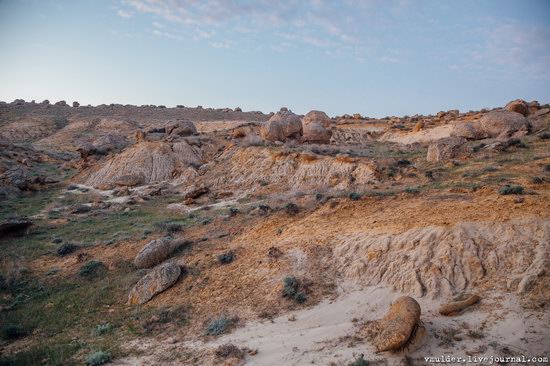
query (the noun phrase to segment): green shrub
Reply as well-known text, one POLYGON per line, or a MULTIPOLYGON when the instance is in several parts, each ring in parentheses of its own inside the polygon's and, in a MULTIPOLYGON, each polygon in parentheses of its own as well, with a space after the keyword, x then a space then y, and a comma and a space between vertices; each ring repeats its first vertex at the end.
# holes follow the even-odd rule
POLYGON ((156 224, 155 222, 155 227, 159 230, 164 231, 169 234, 172 234, 181 231, 183 227, 182 225, 177 223, 171 222, 157 222, 156 224))
POLYGON ((227 252, 219 255, 218 258, 218 262, 223 265, 231 263, 235 258, 235 253, 231 250, 227 252))
POLYGON ((293 215, 297 215, 299 212, 299 207, 294 203, 289 203, 285 206, 285 210, 287 214, 293 216, 293 215))
POLYGON ((90 354, 86 357, 86 365, 89 366, 97 366, 102 365, 110 361, 111 361, 111 356, 109 353, 102 351, 98 351, 90 354))
POLYGON ((302 292, 298 292, 294 295, 294 299, 297 303, 302 304, 307 301, 307 296, 302 292))
POLYGON ((405 192, 409 194, 417 194, 421 191, 417 188, 413 187, 408 187, 404 189, 404 193, 405 192))
POLYGON ((299 291, 300 287, 300 281, 296 277, 292 276, 284 277, 283 284, 282 296, 291 299, 300 304, 304 303, 307 299, 306 295, 303 291, 299 291))
POLYGON ((364 359, 364 355, 362 354, 353 361, 354 362, 349 363, 349 366, 368 366, 368 361, 364 359))
POLYGON ((79 271, 79 275, 82 277, 89 278, 95 277, 104 272, 106 268, 104 264, 103 263, 99 261, 91 260, 82 266, 79 271))
POLYGON ((210 335, 215 336, 220 335, 226 332, 231 325, 232 325, 233 321, 225 316, 222 316, 218 318, 211 321, 207 326, 205 332, 206 335, 210 335))
POLYGON ((69 254, 73 252, 78 249, 78 246, 75 245, 70 243, 66 243, 58 247, 56 251, 59 256, 64 256, 69 254))
POLYGON ((535 184, 540 184, 544 183, 544 179, 540 177, 534 176, 536 177, 532 177, 532 183, 535 184))
POLYGON ((93 333, 94 336, 100 336, 107 333, 111 332, 113 330, 113 326, 111 324, 107 323, 103 324, 100 324, 95 327, 92 333, 93 333))
POLYGON ((356 192, 353 192, 349 194, 349 199, 355 201, 356 201, 361 199, 361 195, 360 194, 356 192))
POLYGON ((519 195, 523 194, 524 190, 524 188, 522 186, 518 185, 507 185, 505 186, 500 188, 499 193, 499 194, 504 195, 510 195, 512 194, 519 195))

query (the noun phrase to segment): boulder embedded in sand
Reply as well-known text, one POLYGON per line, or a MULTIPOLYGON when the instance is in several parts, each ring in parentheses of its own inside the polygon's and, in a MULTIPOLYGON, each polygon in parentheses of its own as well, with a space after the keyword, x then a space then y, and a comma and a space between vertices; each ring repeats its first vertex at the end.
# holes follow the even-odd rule
POLYGON ((505 110, 495 110, 497 111, 492 111, 483 116, 479 121, 482 131, 490 137, 508 136, 521 130, 529 131, 529 122, 524 116, 518 113, 505 110))
POLYGON ((174 240, 167 237, 150 241, 149 243, 144 246, 136 256, 134 260, 134 263, 137 268, 149 268, 161 263, 169 257, 183 242, 179 240, 174 240))
POLYGON ((371 340, 378 352, 391 351, 397 350, 404 346, 411 338, 415 329, 418 325, 421 313, 421 308, 417 301, 411 297, 407 296, 402 296, 392 303, 389 310, 383 318, 370 324, 370 331, 373 335, 371 340))
POLYGON ((530 109, 528 104, 525 100, 517 99, 506 104, 505 109, 512 112, 516 112, 521 114, 525 117, 529 115, 530 109))
POLYGON ((475 304, 480 301, 480 297, 474 294, 467 297, 463 299, 442 305, 439 309, 439 313, 446 316, 455 315, 459 313, 464 309, 475 304))
POLYGON ((289 138, 296 138, 300 136, 302 131, 302 123, 299 116, 289 111, 280 111, 275 114, 266 122, 261 126, 260 133, 261 137, 265 140, 272 141, 283 141, 289 138))
POLYGON ((128 301, 128 305, 142 304, 146 303, 158 294, 162 292, 174 284, 178 279, 181 273, 181 270, 180 266, 174 263, 165 263, 158 266, 153 269, 138 281, 129 294, 128 301))
POLYGON ((430 162, 439 162, 454 158, 458 156, 463 150, 463 146, 466 141, 464 138, 458 137, 449 137, 434 142, 429 146, 426 159, 430 162))

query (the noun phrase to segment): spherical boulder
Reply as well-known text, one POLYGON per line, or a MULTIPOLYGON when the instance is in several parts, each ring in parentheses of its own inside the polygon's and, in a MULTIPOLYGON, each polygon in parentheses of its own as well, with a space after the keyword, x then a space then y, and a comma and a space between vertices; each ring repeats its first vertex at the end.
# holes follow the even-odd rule
POLYGON ((311 122, 316 122, 322 124, 322 126, 326 128, 330 127, 331 121, 331 120, 327 115, 325 112, 314 110, 313 110, 309 112, 302 118, 302 123, 303 125, 311 122))
POLYGON ((299 138, 302 132, 302 123, 299 116, 289 111, 280 111, 275 114, 266 122, 260 127, 260 135, 264 140, 273 141, 285 141, 286 139, 299 138))

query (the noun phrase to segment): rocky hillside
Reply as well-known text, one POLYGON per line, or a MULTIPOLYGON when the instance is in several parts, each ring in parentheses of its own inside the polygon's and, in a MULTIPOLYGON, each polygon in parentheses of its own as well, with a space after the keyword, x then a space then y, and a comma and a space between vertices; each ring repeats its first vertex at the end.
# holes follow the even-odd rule
POLYGON ((17 101, 0 104, 0 241, 4 254, 0 259, 1 364, 92 365, 205 365, 301 365, 305 364, 362 365, 368 361, 390 364, 423 364, 427 355, 546 356, 550 334, 550 105, 516 100, 496 109, 374 119, 359 115, 329 116, 318 110, 300 116, 285 108, 270 114, 229 109, 118 105, 88 106, 17 101))

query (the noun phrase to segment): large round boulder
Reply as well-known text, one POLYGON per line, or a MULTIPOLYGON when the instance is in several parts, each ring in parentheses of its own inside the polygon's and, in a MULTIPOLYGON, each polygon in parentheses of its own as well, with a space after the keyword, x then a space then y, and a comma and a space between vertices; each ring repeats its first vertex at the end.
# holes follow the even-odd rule
POLYGON ((519 113, 526 117, 527 116, 529 115, 530 109, 528 104, 525 100, 518 99, 508 103, 505 107, 506 110, 519 113))
POLYGON ((331 120, 327 115, 325 112, 314 110, 313 110, 309 112, 302 118, 302 124, 304 125, 309 123, 314 122, 320 123, 323 127, 327 128, 330 127, 331 121, 331 120))
POLYGON ((281 110, 275 114, 266 122, 261 126, 260 133, 261 137, 265 140, 272 141, 283 141, 287 139, 299 138, 302 132, 302 123, 300 117, 290 111, 285 111, 281 110))
POLYGON ((302 120, 303 132, 303 141, 315 143, 329 143, 332 133, 327 127, 329 127, 331 122, 329 117, 323 112, 319 111, 311 111, 306 114, 302 120))
POLYGON ((480 120, 480 124, 482 131, 490 137, 495 137, 509 135, 521 130, 529 131, 529 122, 522 114, 505 110, 495 110, 484 115, 480 120))
POLYGON ((178 279, 181 273, 181 270, 180 266, 174 263, 165 263, 156 267, 139 280, 129 293, 128 304, 132 305, 145 303, 174 284, 178 279))

